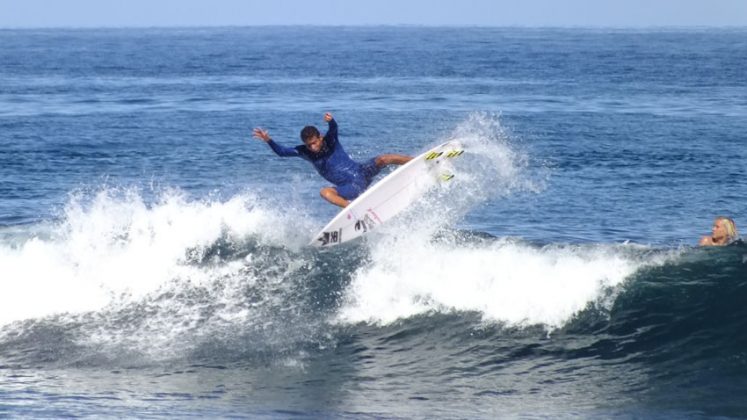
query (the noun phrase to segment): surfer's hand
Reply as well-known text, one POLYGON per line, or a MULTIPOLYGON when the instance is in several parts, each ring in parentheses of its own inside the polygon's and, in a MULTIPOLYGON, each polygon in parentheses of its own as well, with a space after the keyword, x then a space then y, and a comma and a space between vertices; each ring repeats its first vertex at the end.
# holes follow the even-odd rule
POLYGON ((333 118, 332 114, 328 112, 324 114, 324 121, 326 122, 330 122, 333 118))
POLYGON ((255 128, 253 131, 253 137, 257 138, 265 142, 271 141, 271 137, 270 137, 268 132, 267 131, 260 128, 255 128))

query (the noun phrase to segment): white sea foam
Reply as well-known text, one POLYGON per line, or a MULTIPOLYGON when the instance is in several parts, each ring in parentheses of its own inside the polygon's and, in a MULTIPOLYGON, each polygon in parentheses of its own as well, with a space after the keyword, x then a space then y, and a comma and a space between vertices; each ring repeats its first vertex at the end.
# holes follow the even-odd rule
POLYGON ((204 267, 188 263, 223 236, 236 243, 251 234, 264 244, 301 247, 307 237, 297 235, 296 229, 312 228, 295 223, 293 230, 272 211, 262 206, 256 198, 249 194, 234 197, 227 201, 193 201, 176 191, 164 194, 159 202, 148 206, 137 192, 103 190, 90 200, 79 197, 72 198, 59 225, 55 226, 48 235, 0 244, 0 324, 59 313, 78 313, 98 310, 112 303, 137 300, 178 278, 195 283, 206 281, 228 269, 239 270, 238 266, 204 267))
POLYGON ((618 286, 643 263, 632 259, 610 246, 576 247, 562 247, 558 246, 539 248, 508 241, 457 246, 441 242, 430 243, 411 237, 405 239, 381 241, 373 245, 372 263, 358 271, 347 292, 347 300, 338 317, 343 322, 368 322, 386 324, 399 319, 430 312, 477 311, 487 320, 519 325, 543 324, 552 327, 561 326, 575 314, 604 295, 605 288, 618 286))
POLYGON ((555 246, 540 248, 506 240, 467 245, 430 240, 439 230, 452 227, 468 212, 487 200, 512 194, 535 193, 543 189, 543 174, 528 171, 527 157, 512 145, 498 118, 488 114, 474 114, 451 134, 466 146, 466 153, 460 158, 458 175, 447 189, 425 199, 403 218, 381 228, 378 236, 371 238, 371 262, 357 271, 346 293, 346 300, 337 318, 343 323, 368 322, 387 324, 398 319, 434 311, 473 311, 481 313, 485 319, 515 325, 542 324, 552 327, 560 326, 576 313, 601 297, 606 288, 617 286, 644 263, 634 260, 614 246, 594 245, 583 247, 555 246))

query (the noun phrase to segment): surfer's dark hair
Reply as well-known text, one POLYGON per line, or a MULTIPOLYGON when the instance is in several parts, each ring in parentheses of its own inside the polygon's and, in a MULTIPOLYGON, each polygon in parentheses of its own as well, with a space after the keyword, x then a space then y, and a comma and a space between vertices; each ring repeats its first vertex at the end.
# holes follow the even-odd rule
POLYGON ((312 126, 307 126, 302 129, 300 136, 303 142, 305 142, 313 137, 317 137, 320 136, 320 133, 316 127, 312 126))

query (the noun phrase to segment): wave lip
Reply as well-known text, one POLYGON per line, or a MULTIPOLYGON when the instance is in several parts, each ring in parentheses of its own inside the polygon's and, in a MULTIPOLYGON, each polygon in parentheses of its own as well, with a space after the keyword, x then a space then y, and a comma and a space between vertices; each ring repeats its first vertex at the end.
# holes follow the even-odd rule
MULTIPOLYGON (((250 235, 266 245, 278 244, 299 248, 302 243, 285 221, 251 195, 236 196, 225 202, 213 201, 192 201, 178 191, 166 192, 157 203, 148 206, 138 192, 106 189, 89 199, 82 196, 74 196, 66 208, 60 223, 51 226, 46 234, 3 242, 0 246, 0 272, 4 275, 0 287, 0 324, 61 313, 79 313, 99 310, 116 302, 136 301, 177 279, 188 280, 197 284, 209 281, 221 271, 202 264, 206 252, 223 239, 239 244, 250 235)), ((304 218, 295 217, 303 225, 304 218)), ((223 270, 231 266, 223 264, 223 270)))

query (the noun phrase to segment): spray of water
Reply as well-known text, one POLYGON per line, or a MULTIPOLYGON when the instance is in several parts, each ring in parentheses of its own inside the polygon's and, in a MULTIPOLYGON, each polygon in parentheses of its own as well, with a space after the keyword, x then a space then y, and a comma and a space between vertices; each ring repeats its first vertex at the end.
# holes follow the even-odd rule
POLYGON ((147 205, 136 190, 105 189, 90 199, 74 195, 66 208, 60 224, 52 227, 46 238, 34 237, 20 243, 0 245, 0 272, 4 274, 0 287, 0 323, 61 313, 77 313, 100 310, 108 305, 139 300, 163 287, 175 279, 187 280, 197 284, 207 282, 216 274, 224 275, 233 266, 208 267, 198 264, 215 243, 222 240, 239 244, 249 237, 269 246, 301 247, 304 239, 273 211, 263 207, 257 198, 249 194, 237 196, 225 202, 213 201, 190 201, 183 193, 172 191, 165 193, 155 204, 147 205))
POLYGON ((426 197, 402 218, 382 228, 382 234, 370 240, 371 263, 357 271, 346 295, 346 303, 339 313, 338 321, 345 323, 368 322, 388 324, 398 319, 435 311, 472 311, 480 313, 488 321, 519 325, 542 324, 551 327, 561 326, 589 304, 601 298, 609 288, 618 286, 644 263, 631 258, 623 248, 599 245, 584 247, 557 246, 538 247, 507 239, 473 243, 458 243, 453 240, 434 240, 439 233, 456 225, 464 215, 488 200, 515 194, 534 194, 543 189, 542 176, 529 168, 527 156, 513 145, 498 116, 486 114, 474 114, 456 128, 451 136, 464 144, 466 152, 461 160, 456 161, 458 174, 452 183, 426 197))

